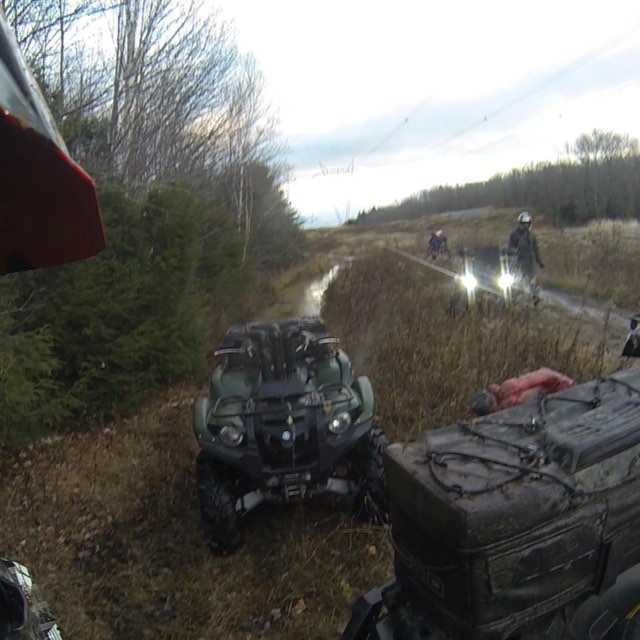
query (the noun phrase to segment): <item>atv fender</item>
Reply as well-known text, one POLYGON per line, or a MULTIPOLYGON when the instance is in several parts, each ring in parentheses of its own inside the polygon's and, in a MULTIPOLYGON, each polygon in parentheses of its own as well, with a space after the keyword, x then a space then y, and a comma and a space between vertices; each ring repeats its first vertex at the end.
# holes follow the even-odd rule
POLYGON ((210 400, 206 397, 198 397, 194 403, 193 416, 193 428, 197 441, 204 439, 211 440, 211 435, 207 428, 208 417, 210 410, 210 400))
POLYGON ((375 407, 375 403, 373 389, 369 378, 365 376, 360 376, 353 382, 353 388, 361 398, 362 402, 362 413, 357 421, 359 422, 367 421, 373 418, 375 407))

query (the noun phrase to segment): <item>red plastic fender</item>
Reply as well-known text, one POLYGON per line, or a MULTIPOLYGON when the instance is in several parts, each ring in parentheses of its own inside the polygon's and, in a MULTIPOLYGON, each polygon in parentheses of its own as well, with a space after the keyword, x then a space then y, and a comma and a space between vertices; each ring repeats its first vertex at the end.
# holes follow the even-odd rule
POLYGON ((492 384, 485 390, 476 395, 472 400, 472 412, 478 415, 483 415, 536 400, 551 393, 575 386, 577 382, 568 376, 550 368, 544 367, 517 377, 508 379, 500 384, 492 384))
POLYGON ((0 276, 8 272, 49 267, 87 258, 100 252, 106 244, 106 234, 95 186, 92 180, 67 154, 48 139, 32 130, 23 128, 20 122, 0 109, 0 138, 2 149, 0 156, 0 276))

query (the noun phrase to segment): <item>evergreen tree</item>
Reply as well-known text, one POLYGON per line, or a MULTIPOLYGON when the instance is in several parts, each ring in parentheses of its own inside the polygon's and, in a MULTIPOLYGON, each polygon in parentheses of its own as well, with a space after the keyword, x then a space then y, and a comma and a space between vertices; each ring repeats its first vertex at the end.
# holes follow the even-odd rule
POLYGON ((7 277, 0 282, 0 371, 2 383, 0 387, 0 446, 11 444, 20 444, 42 433, 46 426, 64 419, 66 415, 63 404, 55 398, 57 384, 55 378, 57 363, 53 353, 51 333, 47 328, 29 331, 23 330, 12 311, 14 305, 12 289, 14 279, 21 275, 7 277))
POLYGON ((151 192, 142 207, 117 191, 102 193, 101 200, 109 236, 107 248, 98 256, 82 262, 31 274, 33 290, 40 292, 36 303, 31 305, 28 322, 34 328, 47 326, 52 337, 55 353, 60 363, 59 380, 66 392, 65 403, 74 412, 85 417, 126 412, 135 407, 149 390, 182 378, 203 373, 205 345, 203 314, 192 284, 200 252, 199 223, 203 213, 202 206, 177 187, 151 192))

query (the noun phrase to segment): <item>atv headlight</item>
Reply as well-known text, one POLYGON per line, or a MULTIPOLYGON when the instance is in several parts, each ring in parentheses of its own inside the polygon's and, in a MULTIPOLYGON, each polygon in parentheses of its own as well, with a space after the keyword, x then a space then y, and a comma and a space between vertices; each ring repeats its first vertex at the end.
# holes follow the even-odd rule
POLYGON ((469 291, 473 291, 476 287, 478 283, 476 277, 469 271, 459 278, 465 287, 469 291))
POLYGON ((333 417, 329 423, 328 427, 330 432, 337 435, 344 433, 348 429, 351 424, 351 417, 348 412, 344 412, 337 415, 333 417))
POLYGON ((512 287, 514 283, 514 276, 510 273, 503 273, 498 279, 498 284, 504 291, 512 287))
POLYGON ((223 444, 228 447, 236 447, 242 443, 244 435, 243 430, 233 425, 226 425, 219 428, 218 436, 223 444))

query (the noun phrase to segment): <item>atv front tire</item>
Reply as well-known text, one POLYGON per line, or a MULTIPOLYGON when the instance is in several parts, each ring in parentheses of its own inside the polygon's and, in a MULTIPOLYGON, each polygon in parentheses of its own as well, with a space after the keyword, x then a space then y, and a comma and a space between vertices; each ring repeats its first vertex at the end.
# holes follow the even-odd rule
POLYGON ((352 456, 352 466, 353 480, 358 484, 358 492, 355 497, 354 506, 355 516, 360 520, 375 524, 389 523, 389 508, 386 484, 384 474, 383 455, 388 443, 382 429, 374 427, 357 445, 352 456))
POLYGON ((242 545, 243 539, 240 524, 240 517, 235 508, 236 499, 235 482, 228 474, 216 467, 215 462, 201 452, 197 459, 197 487, 204 533, 209 549, 214 553, 224 557, 230 555, 242 545))

